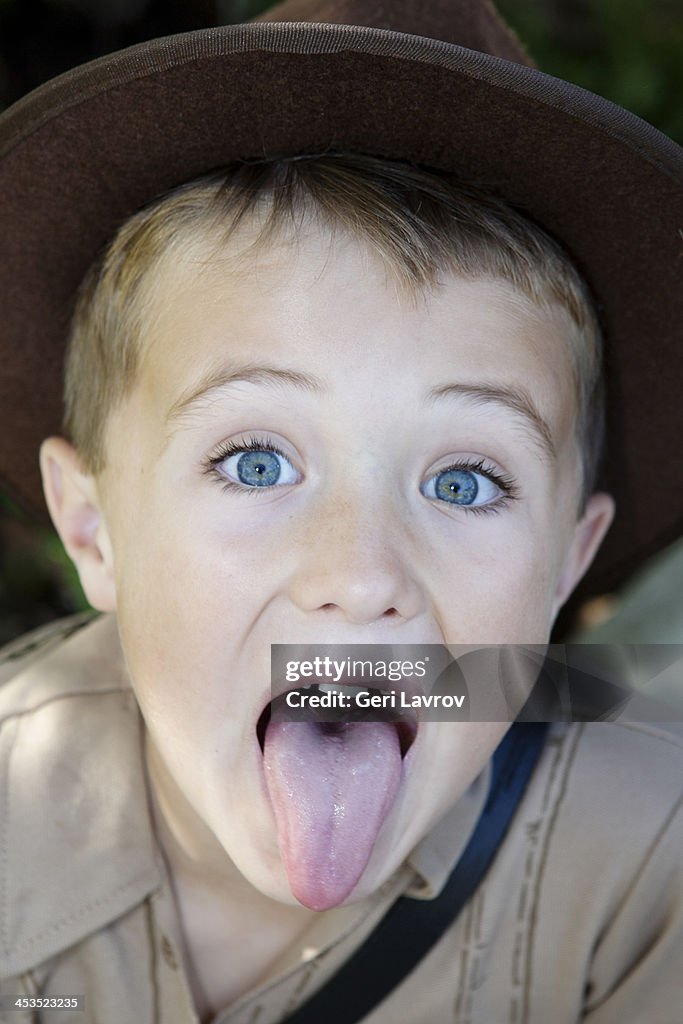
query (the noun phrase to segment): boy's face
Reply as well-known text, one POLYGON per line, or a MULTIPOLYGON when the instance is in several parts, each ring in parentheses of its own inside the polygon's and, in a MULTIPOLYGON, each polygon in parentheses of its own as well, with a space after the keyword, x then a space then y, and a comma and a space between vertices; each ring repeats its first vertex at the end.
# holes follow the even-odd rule
MULTIPOLYGON (((505 283, 451 277, 413 303, 357 243, 309 228, 297 245, 282 242, 245 263, 240 273, 221 259, 165 267, 155 287, 150 330, 137 387, 107 424, 107 469, 96 482, 98 517, 92 555, 105 582, 100 607, 115 608, 128 667, 150 735, 153 780, 169 818, 187 822, 186 841, 214 854, 223 850, 253 885, 276 900, 293 901, 280 855, 255 725, 270 698, 271 643, 546 643, 558 608, 587 565, 612 518, 610 498, 595 496, 582 523, 576 523, 578 479, 571 366, 563 316, 543 314, 505 283), (224 455, 228 444, 261 450, 261 456, 224 455), (516 495, 508 500, 493 476, 506 479, 516 495), (477 466, 441 476, 454 464, 477 466)), ((352 898, 363 896, 382 883, 479 773, 507 728, 506 724, 423 723, 403 764, 400 785, 352 898)))

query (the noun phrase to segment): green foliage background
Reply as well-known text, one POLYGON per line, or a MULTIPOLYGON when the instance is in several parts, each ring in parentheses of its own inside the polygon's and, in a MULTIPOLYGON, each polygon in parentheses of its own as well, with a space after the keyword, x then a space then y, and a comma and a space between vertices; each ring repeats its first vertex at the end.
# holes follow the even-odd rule
MULTIPOLYGON (((628 108, 683 144, 683 0, 499 0, 498 6, 543 71, 574 82, 628 108)), ((55 74, 101 54, 152 37, 211 25, 244 21, 272 6, 271 0, 105 0, 0 0, 0 108, 55 74)), ((31 524, 0 493, 0 643, 57 615, 87 607, 74 571, 54 533, 31 524)))
POLYGON ((541 70, 570 81, 610 99, 634 112, 683 145, 683 0, 499 0, 497 7, 517 32, 541 70))

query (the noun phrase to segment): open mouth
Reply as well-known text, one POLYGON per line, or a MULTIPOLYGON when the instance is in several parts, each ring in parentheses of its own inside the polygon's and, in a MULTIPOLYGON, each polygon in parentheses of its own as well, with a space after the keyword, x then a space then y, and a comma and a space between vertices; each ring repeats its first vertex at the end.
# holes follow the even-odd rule
POLYGON ((396 693, 379 687, 342 684, 313 683, 283 691, 266 705, 258 719, 256 731, 260 749, 264 753, 266 736, 270 720, 315 723, 322 733, 332 736, 340 735, 352 725, 364 722, 388 722, 394 726, 398 739, 401 757, 404 758, 416 738, 418 730, 418 718, 412 710, 398 711, 389 702, 396 693), (288 695, 304 694, 308 697, 326 694, 343 694, 351 706, 343 707, 334 706, 322 707, 316 706, 305 700, 302 706, 293 711, 288 702, 288 695), (370 699, 363 698, 363 704, 358 703, 358 696, 367 694, 370 699))

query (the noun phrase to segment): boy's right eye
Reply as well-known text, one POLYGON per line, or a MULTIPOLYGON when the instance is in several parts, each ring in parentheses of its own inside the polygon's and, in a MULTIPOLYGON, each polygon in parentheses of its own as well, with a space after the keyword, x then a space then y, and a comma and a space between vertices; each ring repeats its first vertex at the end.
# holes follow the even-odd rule
POLYGON ((287 484, 296 482, 297 473, 283 454, 271 450, 263 449, 258 451, 250 451, 234 455, 225 460, 223 464, 223 471, 227 478, 251 487, 268 487, 278 484, 287 484))
POLYGON ((299 482, 299 475, 283 452, 270 441, 251 438, 246 443, 226 442, 207 462, 208 471, 215 474, 225 486, 243 490, 258 488, 267 489, 299 482))

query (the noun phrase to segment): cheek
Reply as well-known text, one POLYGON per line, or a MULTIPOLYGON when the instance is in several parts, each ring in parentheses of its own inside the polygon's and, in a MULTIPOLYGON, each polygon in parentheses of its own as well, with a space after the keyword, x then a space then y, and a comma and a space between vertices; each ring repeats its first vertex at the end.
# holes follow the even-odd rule
POLYGON ((482 543, 463 546, 450 545, 447 571, 439 574, 437 598, 446 627, 447 642, 456 643, 545 643, 549 633, 555 572, 551 546, 527 524, 522 530, 481 533, 482 543))
POLYGON ((200 696, 213 707, 212 689, 220 695, 225 692, 225 665, 238 665, 251 629, 276 589, 279 560, 271 557, 257 536, 242 536, 224 516, 204 513, 189 501, 172 509, 150 499, 145 515, 126 516, 115 536, 115 562, 117 578, 117 614, 122 641, 132 677, 151 692, 159 689, 161 680, 168 698, 176 694, 183 707, 192 696, 200 696))
POLYGON ((203 707, 211 700, 211 687, 225 650, 229 632, 226 625, 236 613, 240 596, 225 585, 225 570, 215 558, 211 560, 191 531, 183 531, 180 523, 150 516, 130 526, 114 553, 117 578, 117 619, 130 674, 139 690, 142 704, 149 703, 150 712, 162 694, 166 708, 183 710, 193 701, 203 707))

